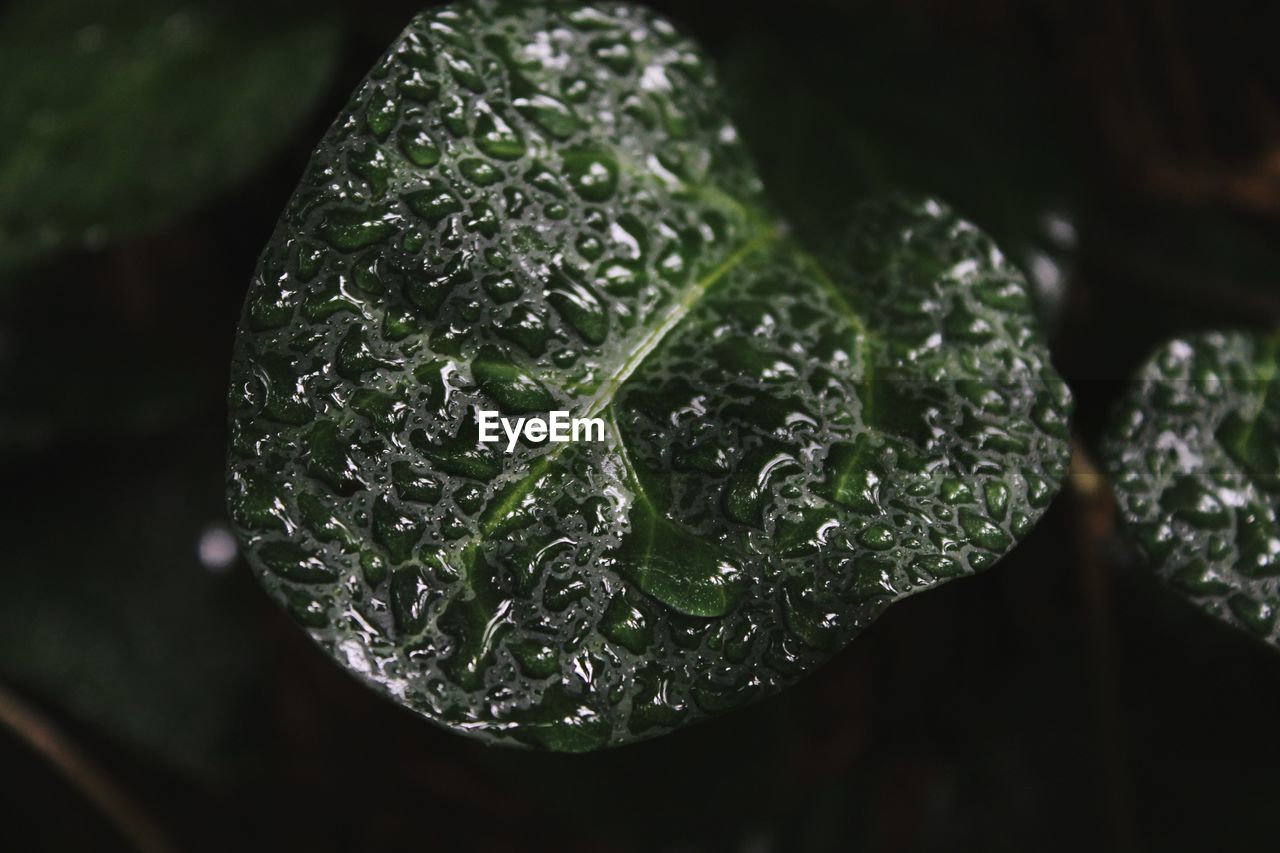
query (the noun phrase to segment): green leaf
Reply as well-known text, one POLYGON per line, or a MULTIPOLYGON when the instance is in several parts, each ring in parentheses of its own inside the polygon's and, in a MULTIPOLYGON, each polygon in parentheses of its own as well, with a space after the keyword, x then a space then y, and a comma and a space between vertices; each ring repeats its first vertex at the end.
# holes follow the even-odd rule
POLYGON ((199 0, 177 4, 156 0, 17 0, 0 15, 0 78, 6 82, 0 113, 0 274, 24 264, 40 254, 65 245, 101 245, 104 241, 157 226, 246 174, 296 125, 319 96, 337 56, 338 32, 334 15, 279 0, 252 3, 199 0))
POLYGON ((1208 612, 1272 644, 1280 642, 1276 621, 1280 600, 1280 398, 1275 389, 1280 339, 1237 332, 1204 334, 1164 344, 1143 367, 1114 417, 1105 453, 1122 513, 1143 549, 1164 579, 1208 612))
POLYGON ((838 240, 809 250, 773 220, 701 52, 650 12, 621 5, 513 7, 481 2, 419 16, 363 82, 320 146, 263 257, 246 302, 233 368, 229 506, 261 580, 283 602, 302 595, 315 607, 297 614, 332 656, 401 703, 456 730, 491 739, 576 751, 643 738, 731 709, 789 684, 827 659, 893 601, 989 566, 1036 522, 1065 471, 1069 399, 1033 329, 1024 283, 985 237, 937 203, 893 200, 858 209, 838 240), (509 415, 555 408, 604 421, 604 441, 520 443, 512 454, 478 440, 479 409, 509 415))

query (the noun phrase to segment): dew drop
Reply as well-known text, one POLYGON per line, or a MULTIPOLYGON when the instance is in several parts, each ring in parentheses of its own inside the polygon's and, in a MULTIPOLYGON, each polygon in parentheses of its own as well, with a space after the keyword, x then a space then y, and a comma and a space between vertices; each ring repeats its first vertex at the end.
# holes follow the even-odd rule
POLYGON ((616 189, 618 181, 618 167, 616 159, 613 154, 602 147, 578 147, 564 153, 564 172, 574 190, 585 200, 596 202, 606 201, 612 197, 616 189))

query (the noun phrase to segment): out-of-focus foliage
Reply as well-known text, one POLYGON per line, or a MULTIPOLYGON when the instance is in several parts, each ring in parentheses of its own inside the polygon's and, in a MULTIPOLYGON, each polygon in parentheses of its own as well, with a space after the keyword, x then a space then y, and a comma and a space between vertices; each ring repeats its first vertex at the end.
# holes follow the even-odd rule
POLYGON ((4 678, 85 723, 140 749, 154 759, 200 774, 224 773, 251 744, 242 728, 249 717, 263 664, 272 657, 261 648, 260 632, 243 618, 253 599, 243 576, 233 571, 237 550, 220 513, 221 478, 215 466, 220 456, 215 430, 176 441, 130 445, 107 461, 96 455, 70 457, 51 463, 10 467, 5 488, 34 498, 11 502, 0 522, 0 537, 6 544, 3 565, 4 595, 0 597, 0 671, 4 678))
POLYGON ((247 173, 278 146, 321 94, 336 60, 339 33, 336 18, 321 7, 282 0, 85 0, 15 0, 0 10, 0 261, 0 276, 62 245, 97 247, 110 239, 157 226, 247 173))
POLYGON ((1148 557, 1170 583, 1209 612, 1259 638, 1278 643, 1277 618, 1280 613, 1280 394, 1276 393, 1280 340, 1238 333, 1207 333, 1166 343, 1144 365, 1115 416, 1106 449, 1120 507, 1148 557))

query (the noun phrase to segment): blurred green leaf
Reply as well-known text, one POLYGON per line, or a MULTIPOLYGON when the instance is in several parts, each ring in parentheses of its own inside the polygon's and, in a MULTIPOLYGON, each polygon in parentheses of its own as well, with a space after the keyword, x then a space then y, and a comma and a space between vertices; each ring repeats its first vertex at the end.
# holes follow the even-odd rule
POLYGON ((138 445, 113 455, 69 454, 62 460, 5 471, 8 487, 20 490, 25 499, 8 507, 0 526, 7 550, 0 571, 5 591, 0 603, 0 677, 114 738, 180 769, 219 773, 246 747, 239 734, 252 704, 263 663, 261 640, 246 613, 254 604, 253 588, 237 565, 235 544, 222 520, 219 437, 204 430, 145 448, 138 445))
POLYGON ((1280 605, 1280 395, 1276 391, 1280 339, 1240 333, 1209 333, 1172 341, 1160 348, 1143 367, 1116 414, 1105 448, 1121 511, 1147 556, 1166 580, 1209 613, 1274 644, 1280 644, 1276 613, 1280 605))
POLYGON ((999 34, 986 34, 981 49, 958 39, 919 8, 892 8, 870 4, 809 4, 802 15, 771 15, 730 42, 720 58, 732 113, 778 205, 797 227, 821 228, 858 196, 903 188, 939 196, 992 234, 1002 246, 1041 240, 1040 216, 1047 210, 1071 202, 1074 170, 1057 113, 1043 100, 1044 74, 1029 46, 999 34))
POLYGON ((0 15, 0 189, 0 273, 17 268, 42 253, 67 245, 96 246, 116 237, 154 227, 242 177, 272 151, 315 103, 335 62, 339 38, 336 17, 323 9, 280 1, 150 0, 17 0, 0 15))

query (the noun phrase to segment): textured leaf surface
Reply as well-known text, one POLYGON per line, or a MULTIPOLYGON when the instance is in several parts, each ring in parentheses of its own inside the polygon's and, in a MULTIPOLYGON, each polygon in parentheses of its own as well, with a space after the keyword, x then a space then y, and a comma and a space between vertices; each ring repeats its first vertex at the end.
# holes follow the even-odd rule
POLYGON ((0 272, 18 266, 41 252, 67 244, 95 245, 114 236, 154 226, 252 168, 304 114, 321 91, 337 53, 337 27, 333 17, 315 9, 273 0, 258 3, 144 0, 16 0, 0 12, 0 73, 5 93, 0 102, 0 272))
POLYGON ((889 202, 859 210, 834 251, 806 251, 773 222, 701 53, 652 13, 623 6, 530 8, 476 3, 418 17, 370 74, 323 142, 264 255, 247 300, 233 368, 230 508, 261 578, 334 657, 403 704, 458 731, 573 751, 650 736, 754 700, 796 679, 836 651, 892 601, 990 565, 1033 525, 1065 471, 1068 398, 1033 331, 1025 285, 984 236, 934 202, 889 202), (519 446, 511 456, 477 440, 476 409, 518 413, 556 408, 605 419, 606 441, 519 446))
POLYGON ((1144 366, 1116 415, 1106 451, 1121 510, 1143 548, 1164 578, 1210 613, 1272 643, 1278 642, 1276 613, 1280 603, 1280 523, 1277 513, 1280 496, 1280 396, 1274 391, 1280 341, 1242 333, 1210 333, 1166 344, 1144 366))

